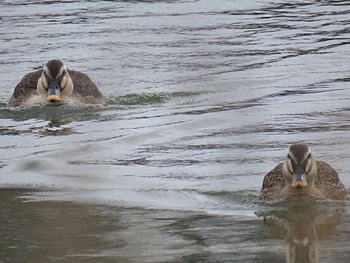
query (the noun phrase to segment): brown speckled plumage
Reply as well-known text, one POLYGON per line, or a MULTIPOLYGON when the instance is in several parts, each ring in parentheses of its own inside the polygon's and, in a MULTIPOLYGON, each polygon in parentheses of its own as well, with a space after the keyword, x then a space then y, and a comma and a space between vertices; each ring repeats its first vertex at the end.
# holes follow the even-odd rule
POLYGON ((26 74, 16 86, 14 90, 13 94, 8 103, 8 106, 15 107, 19 106, 27 100, 32 95, 38 94, 37 93, 37 84, 38 80, 41 75, 43 70, 40 70, 26 74))

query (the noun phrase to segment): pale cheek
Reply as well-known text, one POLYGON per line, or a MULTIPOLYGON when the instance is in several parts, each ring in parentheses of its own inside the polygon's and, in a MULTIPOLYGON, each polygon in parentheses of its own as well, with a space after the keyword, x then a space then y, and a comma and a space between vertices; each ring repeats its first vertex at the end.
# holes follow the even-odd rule
POLYGON ((69 76, 64 76, 62 79, 60 84, 61 84, 62 93, 60 94, 63 96, 70 96, 72 94, 73 90, 73 85, 72 81, 69 76))
POLYGON ((290 161, 288 161, 287 164, 289 173, 292 174, 293 174, 294 170, 292 165, 290 161))
POLYGON ((68 79, 67 81, 67 77, 63 77, 60 84, 61 84, 61 89, 64 89, 66 87, 68 79))
POLYGON ((48 83, 47 82, 45 77, 43 76, 40 78, 39 78, 37 86, 37 91, 38 89, 39 94, 46 94, 47 92, 48 83))
POLYGON ((47 91, 48 87, 48 83, 45 77, 42 78, 42 84, 43 86, 47 91))
POLYGON ((306 173, 309 173, 312 167, 312 163, 309 159, 306 166, 306 173))
POLYGON ((292 170, 291 164, 289 160, 286 160, 283 164, 282 170, 283 168, 283 174, 286 179, 291 182, 292 180, 292 173, 293 175, 291 168, 292 170))

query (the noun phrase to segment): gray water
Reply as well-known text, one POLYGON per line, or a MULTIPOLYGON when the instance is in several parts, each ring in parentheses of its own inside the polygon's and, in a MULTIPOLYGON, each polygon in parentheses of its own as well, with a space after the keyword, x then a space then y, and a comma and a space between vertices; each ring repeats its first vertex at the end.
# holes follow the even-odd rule
POLYGON ((263 176, 284 158, 291 142, 306 142, 311 146, 315 158, 326 161, 336 169, 348 190, 350 185, 349 98, 348 84, 350 79, 350 4, 346 1, 210 1, 62 1, 4 0, 0 3, 0 215, 0 262, 293 262, 348 262, 350 254, 350 227, 349 202, 318 203, 301 207, 289 204, 265 204, 257 201, 263 176), (101 106, 74 107, 65 105, 12 109, 5 106, 15 86, 23 76, 53 58, 63 59, 67 67, 87 73, 107 98, 108 104, 101 106))

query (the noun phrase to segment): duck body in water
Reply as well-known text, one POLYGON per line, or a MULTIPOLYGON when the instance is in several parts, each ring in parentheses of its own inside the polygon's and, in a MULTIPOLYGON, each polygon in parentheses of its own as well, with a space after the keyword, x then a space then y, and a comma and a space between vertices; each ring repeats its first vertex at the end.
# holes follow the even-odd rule
POLYGON ((8 103, 9 107, 28 106, 38 104, 60 102, 71 104, 102 104, 106 102, 102 94, 97 87, 87 75, 81 72, 73 70, 69 70, 60 60, 51 60, 46 63, 43 69, 42 69, 26 74, 16 86, 14 90, 13 94, 8 103))
POLYGON ((322 161, 317 161, 312 157, 310 148, 305 144, 294 144, 290 146, 287 156, 283 162, 279 164, 264 177, 263 183, 259 199, 262 200, 273 201, 287 198, 287 197, 307 195, 310 196, 334 200, 345 200, 347 197, 347 192, 336 171, 328 164, 322 161))

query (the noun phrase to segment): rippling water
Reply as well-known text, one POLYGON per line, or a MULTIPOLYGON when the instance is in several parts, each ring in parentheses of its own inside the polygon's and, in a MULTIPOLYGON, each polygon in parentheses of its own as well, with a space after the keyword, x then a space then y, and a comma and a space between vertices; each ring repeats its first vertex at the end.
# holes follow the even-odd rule
POLYGON ((350 187, 349 112, 350 4, 346 1, 136 1, 65 1, 5 0, 0 3, 0 118, 0 172, 0 262, 24 262, 29 258, 39 262, 280 262, 298 259, 304 262, 348 262, 350 219, 347 208, 350 204, 319 204, 319 208, 264 204, 256 201, 264 174, 283 159, 290 143, 302 141, 309 143, 316 158, 332 163, 346 186, 350 187), (68 67, 88 73, 108 100, 107 105, 76 108, 63 105, 12 109, 5 106, 15 86, 24 74, 39 67, 52 58, 62 59, 68 67))

